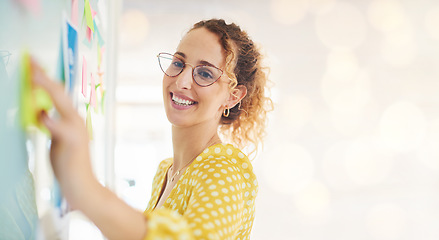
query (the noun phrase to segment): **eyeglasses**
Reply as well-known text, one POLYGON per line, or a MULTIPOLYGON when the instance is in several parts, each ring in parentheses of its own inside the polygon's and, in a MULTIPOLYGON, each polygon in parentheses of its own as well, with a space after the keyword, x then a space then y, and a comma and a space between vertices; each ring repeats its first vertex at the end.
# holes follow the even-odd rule
POLYGON ((202 87, 206 87, 211 85, 217 81, 222 75, 223 71, 215 66, 207 65, 202 65, 194 66, 188 63, 186 63, 180 58, 168 53, 160 53, 157 55, 160 67, 165 74, 170 77, 175 77, 179 75, 184 69, 186 65, 190 65, 192 68, 192 77, 196 84, 202 87))

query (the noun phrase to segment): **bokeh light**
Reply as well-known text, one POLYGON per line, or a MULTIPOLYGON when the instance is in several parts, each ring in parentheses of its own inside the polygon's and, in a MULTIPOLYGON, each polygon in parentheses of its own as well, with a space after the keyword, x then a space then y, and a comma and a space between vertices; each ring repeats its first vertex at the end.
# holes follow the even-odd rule
POLYGON ((404 233, 406 228, 407 222, 407 215, 406 211, 399 206, 394 204, 387 203, 383 203, 374 206, 370 209, 367 215, 366 219, 366 223, 371 235, 378 240, 388 240, 399 239, 404 233))
POLYGON ((140 46, 144 43, 149 31, 149 22, 146 16, 142 11, 135 9, 124 10, 121 20, 119 37, 120 37, 121 46, 126 47, 140 46))
POLYGON ((413 62, 417 52, 417 47, 411 39, 411 35, 388 34, 385 41, 382 42, 381 50, 383 59, 388 63, 393 66, 407 66, 413 62))
POLYGON ((424 114, 421 109, 411 102, 404 101, 400 101, 389 106, 384 112, 381 119, 379 128, 380 132, 380 137, 384 144, 396 151, 401 152, 405 152, 416 149, 422 144, 426 133, 426 122, 424 114))
POLYGON ((430 141, 439 141, 439 118, 437 118, 435 119, 430 121, 428 132, 429 133, 429 137, 430 141))
POLYGON ((330 213, 330 200, 331 198, 329 189, 322 183, 318 181, 314 180, 303 189, 294 195, 294 203, 299 212, 303 214, 308 221, 316 224, 320 224, 325 222, 328 218, 330 213))
POLYGON ((334 6, 336 2, 336 0, 310 0, 310 6, 309 11, 314 14, 324 14, 331 10, 334 6))
POLYGON ((312 117, 313 111, 313 105, 311 101, 307 96, 299 94, 294 94, 296 95, 292 95, 285 97, 287 98, 281 102, 286 103, 281 106, 281 110, 282 118, 287 128, 291 134, 298 134, 305 124, 309 122, 312 117))
POLYGON ((329 54, 327 58, 327 66, 326 73, 332 77, 338 80, 343 81, 348 81, 354 78, 359 70, 359 66, 357 56, 350 50, 333 49, 329 54))
POLYGON ((278 22, 282 24, 294 24, 302 20, 308 11, 309 5, 309 0, 297 0, 293 1, 287 0, 271 0, 271 13, 274 19, 278 22))
POLYGON ((373 0, 370 4, 367 12, 369 21, 374 28, 380 31, 385 32, 391 31, 396 29, 400 27, 406 20, 405 12, 400 2, 396 0, 373 0))
POLYGON ((392 155, 388 152, 383 150, 378 140, 370 137, 358 139, 350 144, 346 150, 345 157, 345 168, 348 175, 353 182, 360 185, 371 185, 380 183, 388 176, 392 168, 392 155))
POLYGON ((328 59, 328 67, 327 74, 323 77, 321 85, 321 90, 323 98, 330 108, 331 119, 334 127, 341 133, 344 135, 350 135, 354 134, 362 122, 365 106, 371 101, 370 90, 370 79, 368 73, 364 70, 359 70, 354 60, 348 60, 354 57, 353 56, 342 54, 338 55, 336 54, 328 59))
POLYGON ((329 11, 324 14, 320 14, 316 16, 315 26, 318 37, 325 45, 331 48, 354 48, 360 45, 364 40, 367 28, 365 19, 362 13, 353 5, 347 2, 337 2, 329 11))
POLYGON ((439 141, 431 141, 424 144, 423 143, 417 153, 417 158, 421 164, 422 164, 427 168, 434 173, 439 174, 439 141))
POLYGON ((426 30, 430 35, 432 37, 435 39, 439 39, 439 6, 435 6, 437 7, 430 8, 425 17, 425 28, 426 30))
POLYGON ((346 150, 349 146, 349 142, 345 141, 340 141, 342 142, 337 142, 327 148, 323 156, 322 161, 320 167, 321 171, 326 183, 328 183, 330 187, 337 190, 348 191, 356 187, 356 186, 351 180, 346 171, 345 165, 345 161, 344 157, 346 154, 346 150))
POLYGON ((314 169, 314 162, 310 154, 303 146, 293 143, 283 143, 273 149, 273 152, 266 156, 266 161, 264 161, 264 178, 271 188, 277 192, 290 195, 293 194, 307 186, 313 178, 315 170, 314 169))

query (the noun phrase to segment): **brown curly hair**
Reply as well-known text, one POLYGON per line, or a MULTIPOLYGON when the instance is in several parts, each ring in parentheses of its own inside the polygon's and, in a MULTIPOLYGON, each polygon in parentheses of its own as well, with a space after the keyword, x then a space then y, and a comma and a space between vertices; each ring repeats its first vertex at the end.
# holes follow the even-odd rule
POLYGON ((262 142, 264 136, 267 119, 267 113, 273 109, 273 104, 270 98, 266 96, 266 91, 268 80, 267 68, 262 65, 262 56, 258 48, 250 38, 247 33, 234 23, 228 24, 222 19, 211 19, 198 22, 193 26, 191 30, 204 27, 205 28, 219 37, 221 45, 225 52, 226 65, 225 72, 231 80, 230 87, 231 91, 238 85, 244 85, 247 89, 247 95, 242 99, 240 103, 230 109, 230 114, 228 117, 222 116, 221 119, 220 133, 241 148, 246 146, 250 143, 254 145, 256 151, 258 147, 258 144, 262 142))

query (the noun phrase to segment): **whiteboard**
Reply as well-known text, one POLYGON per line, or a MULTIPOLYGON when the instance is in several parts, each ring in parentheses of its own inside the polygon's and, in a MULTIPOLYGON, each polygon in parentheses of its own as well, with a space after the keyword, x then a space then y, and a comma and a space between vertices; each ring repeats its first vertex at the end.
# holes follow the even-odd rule
MULTIPOLYGON (((0 150, 0 231, 0 239, 24 239, 33 238, 41 234, 45 219, 55 217, 67 222, 67 214, 59 214, 65 210, 56 187, 56 182, 50 169, 48 157, 49 137, 35 128, 24 130, 20 123, 20 68, 24 51, 27 51, 38 60, 51 78, 67 80, 66 88, 78 112, 85 120, 89 117, 90 135, 90 149, 95 173, 100 181, 111 188, 112 160, 112 103, 114 99, 114 67, 108 67, 114 64, 115 45, 114 44, 115 20, 106 17, 112 12, 117 1, 109 2, 100 0, 66 0, 60 1, 38 0, 1 0, 0 5, 0 150), (77 57, 73 60, 64 46, 67 42, 65 33, 67 21, 77 33, 77 57), (90 6, 94 26, 89 39, 87 36, 90 26, 87 21, 87 6, 90 6), (70 62, 76 71, 74 75, 59 71, 69 69, 65 59, 70 62), (86 91, 83 91, 83 69, 86 61, 85 80, 86 91), (97 102, 94 107, 87 108, 93 99, 97 102), (92 75, 95 83, 92 91, 92 75), (74 76, 70 80, 67 76, 74 76)), ((67 224, 52 224, 54 232, 49 234, 58 234, 63 239, 67 239, 67 224)), ((43 232, 43 239, 53 238, 43 232)))

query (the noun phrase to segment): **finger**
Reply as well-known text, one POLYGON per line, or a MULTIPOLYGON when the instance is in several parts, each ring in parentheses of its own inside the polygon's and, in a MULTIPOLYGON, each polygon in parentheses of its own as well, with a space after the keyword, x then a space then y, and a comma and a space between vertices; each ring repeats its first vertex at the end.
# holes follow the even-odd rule
POLYGON ((51 133, 53 139, 58 139, 58 138, 61 134, 62 128, 59 123, 50 118, 45 111, 41 111, 38 115, 38 117, 39 121, 43 123, 51 133))
POLYGON ((68 96, 64 92, 64 87, 58 83, 55 82, 50 79, 49 78, 44 71, 32 57, 31 61, 32 81, 40 86, 48 92, 54 103, 56 108, 62 117, 67 118, 73 118, 73 113, 77 110, 75 110, 71 101, 68 96))

